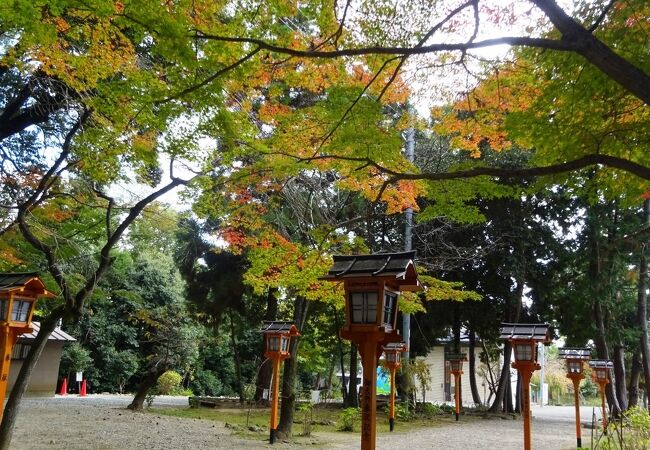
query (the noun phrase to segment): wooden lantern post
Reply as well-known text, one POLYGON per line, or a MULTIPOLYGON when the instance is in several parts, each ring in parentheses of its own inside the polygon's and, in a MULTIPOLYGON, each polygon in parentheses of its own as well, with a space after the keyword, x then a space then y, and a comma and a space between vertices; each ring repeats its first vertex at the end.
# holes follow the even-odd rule
POLYGON ((501 339, 508 340, 511 342, 514 350, 515 360, 511 366, 516 369, 521 380, 522 392, 522 412, 524 427, 524 450, 531 450, 531 431, 530 392, 530 380, 533 372, 541 368, 537 361, 537 345, 539 342, 550 343, 549 328, 549 324, 521 324, 501 323, 501 339))
POLYGON ((33 331, 32 318, 37 299, 41 297, 54 297, 54 295, 46 290, 37 273, 8 273, 0 274, 0 346, 2 358, 0 362, 0 418, 2 417, 13 348, 19 336, 33 331))
POLYGON ((607 411, 605 399, 605 392, 606 386, 609 382, 609 372, 613 367, 612 361, 606 360, 589 360, 589 365, 592 370, 592 380, 598 384, 601 398, 603 433, 606 434, 608 421, 607 416, 607 411))
POLYGON ((401 340, 396 327, 399 292, 421 290, 414 263, 415 251, 410 252, 349 256, 333 256, 334 263, 327 275, 321 278, 328 281, 343 282, 345 291, 345 324, 340 332, 341 337, 355 343, 361 356, 363 371, 363 385, 361 389, 362 415, 361 450, 374 450, 376 445, 376 371, 382 345, 401 340))
POLYGON ((270 444, 274 444, 276 439, 276 433, 278 422, 279 378, 279 374, 280 362, 290 357, 289 345, 291 337, 300 336, 296 327, 292 322, 272 321, 265 321, 261 331, 265 337, 265 342, 266 346, 265 357, 273 360, 273 377, 271 406, 270 425, 270 444))
POLYGON ((461 386, 461 376, 463 373, 462 369, 463 367, 463 361, 467 361, 466 355, 461 353, 462 354, 450 354, 446 355, 446 359, 450 362, 451 368, 450 372, 454 375, 455 383, 455 416, 457 422, 459 419, 460 408, 461 386))
POLYGON ((385 356, 384 365, 389 370, 390 376, 390 386, 389 409, 389 428, 391 433, 394 429, 395 409, 395 372, 401 365, 401 354, 407 350, 407 345, 403 342, 398 343, 388 343, 387 345, 382 347, 385 356))
POLYGON ((573 383, 574 391, 575 419, 576 425, 576 438, 577 448, 581 448, 581 429, 580 410, 579 391, 580 381, 584 378, 583 365, 584 361, 589 360, 591 351, 589 348, 572 348, 566 347, 559 349, 559 357, 566 359, 567 365, 567 378, 571 379, 573 383))

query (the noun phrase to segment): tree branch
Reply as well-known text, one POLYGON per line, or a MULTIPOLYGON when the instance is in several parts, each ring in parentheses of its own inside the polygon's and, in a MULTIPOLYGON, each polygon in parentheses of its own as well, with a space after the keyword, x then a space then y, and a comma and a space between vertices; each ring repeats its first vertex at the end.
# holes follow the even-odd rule
POLYGON ((650 76, 624 58, 620 56, 567 14, 557 4, 554 0, 528 0, 543 11, 562 35, 561 42, 570 42, 574 46, 574 50, 631 93, 650 106, 650 76))
POLYGON ((405 56, 423 54, 445 51, 460 51, 501 45, 526 46, 565 51, 576 51, 577 47, 573 43, 559 40, 525 37, 503 37, 465 43, 445 43, 435 44, 419 47, 388 47, 376 46, 344 49, 327 51, 313 50, 302 50, 278 46, 257 38, 224 36, 215 35, 196 30, 193 36, 200 39, 213 40, 225 42, 244 43, 254 44, 262 49, 281 54, 285 54, 297 57, 314 58, 336 58, 348 56, 359 56, 375 54, 405 56))
POLYGON ((399 180, 423 180, 436 181, 472 178, 482 176, 488 176, 519 179, 524 179, 532 177, 554 175, 577 170, 598 164, 625 171, 645 180, 650 180, 650 168, 630 160, 603 154, 589 154, 575 160, 544 166, 514 169, 491 167, 477 167, 472 169, 443 172, 405 173, 392 170, 369 158, 363 157, 346 157, 334 155, 320 155, 308 158, 303 158, 288 154, 282 155, 292 157, 301 162, 323 159, 335 159, 353 162, 360 162, 373 167, 391 178, 386 182, 393 183, 399 180))
POLYGON ((617 0, 610 0, 610 1, 605 7, 599 16, 594 22, 588 29, 589 32, 592 33, 598 28, 616 1, 617 0))
POLYGON ((258 47, 233 63, 219 70, 201 82, 185 89, 162 100, 155 101, 154 104, 162 104, 179 98, 209 84, 217 78, 236 68, 257 54, 262 48, 258 46, 258 47))
POLYGON ((109 267, 112 261, 110 253, 114 247, 128 228, 137 218, 141 214, 145 207, 163 195, 179 186, 188 184, 197 177, 193 177, 188 180, 176 178, 172 179, 169 183, 139 201, 130 209, 128 214, 116 228, 100 251, 99 263, 94 273, 86 279, 86 283, 77 293, 74 298, 73 311, 76 315, 81 312, 85 300, 95 288, 97 282, 109 267))

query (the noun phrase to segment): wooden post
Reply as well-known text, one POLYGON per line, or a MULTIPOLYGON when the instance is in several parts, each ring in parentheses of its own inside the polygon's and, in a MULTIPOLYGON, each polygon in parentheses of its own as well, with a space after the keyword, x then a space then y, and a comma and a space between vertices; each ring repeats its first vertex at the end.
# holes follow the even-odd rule
POLYGON ((454 372, 455 386, 455 417, 457 422, 459 420, 460 404, 460 387, 461 373, 459 372, 454 372))
POLYGON ((519 372, 522 377, 522 413, 524 421, 524 450, 531 450, 531 421, 530 398, 530 381, 532 374, 532 367, 523 366, 519 372))
POLYGON ((11 361, 12 348, 11 337, 12 333, 8 325, 3 325, 0 334, 0 341, 2 361, 0 363, 0 417, 1 419, 4 408, 4 403, 11 361))
POLYGON ((375 450, 376 446, 376 379, 377 357, 377 342, 371 339, 367 339, 359 345, 361 355, 363 370, 362 403, 362 419, 361 442, 361 450, 375 450))
POLYGON ((607 384, 607 380, 603 381, 605 382, 599 380, 599 387, 601 399, 602 411, 602 417, 603 433, 607 435, 607 424, 608 424, 606 404, 605 397, 605 389, 607 384))
POLYGON ((393 365, 390 368, 390 388, 389 411, 389 429, 391 433, 394 429, 395 407, 395 373, 396 369, 393 365))
POLYGON ((575 410, 576 432, 576 438, 577 448, 582 447, 581 442, 581 425, 580 412, 579 391, 579 387, 581 379, 581 375, 572 377, 574 388, 574 398, 575 410))
POLYGON ((277 413, 278 411, 279 387, 279 374, 280 358, 273 358, 273 376, 272 397, 271 406, 270 429, 270 444, 274 444, 276 437, 276 431, 278 423, 277 413))

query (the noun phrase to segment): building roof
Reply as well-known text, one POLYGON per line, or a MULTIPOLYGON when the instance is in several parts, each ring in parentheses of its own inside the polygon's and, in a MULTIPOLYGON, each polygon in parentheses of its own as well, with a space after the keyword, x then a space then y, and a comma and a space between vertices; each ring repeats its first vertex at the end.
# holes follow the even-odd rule
POLYGON ((524 324, 502 323, 500 328, 501 334, 500 338, 507 340, 518 340, 550 342, 550 326, 547 324, 524 324))
POLYGON ((38 272, 25 272, 21 273, 0 273, 0 293, 7 293, 26 290, 32 291, 39 296, 44 296, 53 297, 54 295, 46 290, 44 285, 38 276, 38 272))
POLYGON ((329 270, 327 275, 320 279, 333 280, 344 278, 355 278, 370 277, 393 278, 401 282, 399 284, 420 286, 415 267, 414 261, 416 254, 415 250, 410 252, 388 253, 381 253, 365 255, 333 255, 334 264, 329 270))
MULTIPOLYGON (((76 341, 76 339, 65 332, 58 327, 57 326, 52 333, 48 338, 48 340, 59 341, 76 341)), ((40 322, 32 322, 32 326, 33 330, 31 333, 25 333, 19 336, 19 339, 26 339, 28 340, 35 339, 38 334, 40 330, 40 322)))
POLYGON ((591 349, 587 348, 578 348, 564 347, 559 349, 559 357, 566 359, 572 359, 589 360, 591 353, 591 349))

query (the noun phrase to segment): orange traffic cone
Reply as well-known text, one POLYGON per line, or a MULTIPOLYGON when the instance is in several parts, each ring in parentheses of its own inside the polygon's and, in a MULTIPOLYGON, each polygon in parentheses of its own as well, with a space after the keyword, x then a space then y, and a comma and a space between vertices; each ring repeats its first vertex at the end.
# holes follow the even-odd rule
POLYGON ((79 395, 80 397, 84 397, 87 396, 86 389, 87 388, 86 384, 86 380, 84 379, 82 382, 79 395))
POLYGON ((68 377, 64 378, 61 386, 60 393, 61 396, 65 396, 67 393, 67 378, 68 377))

